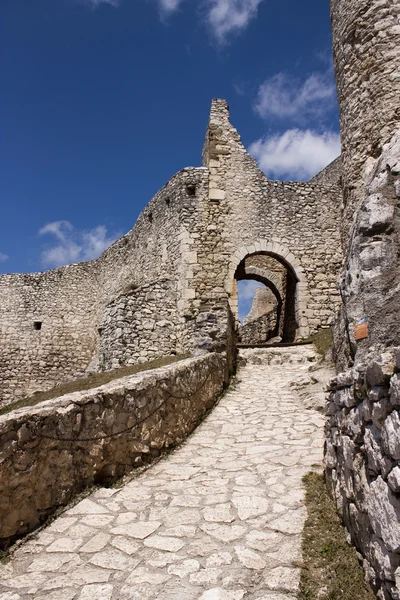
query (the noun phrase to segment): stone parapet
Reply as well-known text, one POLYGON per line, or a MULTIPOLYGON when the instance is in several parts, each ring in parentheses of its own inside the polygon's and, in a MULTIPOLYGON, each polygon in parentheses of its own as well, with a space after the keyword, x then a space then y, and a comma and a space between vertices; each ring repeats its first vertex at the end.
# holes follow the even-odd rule
POLYGON ((89 391, 77 392, 27 408, 16 410, 0 418, 0 540, 4 546, 11 540, 30 531, 44 521, 55 509, 68 503, 74 495, 95 484, 108 484, 140 465, 158 456, 161 452, 182 442, 216 401, 223 390, 227 377, 228 361, 226 355, 210 353, 204 356, 185 360, 171 366, 123 378, 89 391))

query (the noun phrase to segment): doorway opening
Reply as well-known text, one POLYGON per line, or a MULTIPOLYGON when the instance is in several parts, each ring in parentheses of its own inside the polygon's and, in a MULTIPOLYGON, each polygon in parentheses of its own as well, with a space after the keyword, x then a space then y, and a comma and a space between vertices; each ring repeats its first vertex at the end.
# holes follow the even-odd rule
POLYGON ((236 269, 234 276, 234 289, 237 295, 238 305, 239 339, 240 343, 253 344, 278 342, 291 343, 295 341, 298 328, 296 317, 296 292, 297 278, 292 269, 280 258, 264 252, 256 252, 242 259, 236 269))

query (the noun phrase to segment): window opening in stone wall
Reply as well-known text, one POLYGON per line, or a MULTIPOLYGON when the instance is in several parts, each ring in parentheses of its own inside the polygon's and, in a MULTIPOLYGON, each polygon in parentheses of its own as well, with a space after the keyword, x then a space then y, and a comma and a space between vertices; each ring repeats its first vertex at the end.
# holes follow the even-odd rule
POLYGON ((168 208, 169 206, 170 208, 170 199, 168 196, 165 200, 165 202, 168 208))
POLYGON ((188 196, 195 196, 196 194, 196 186, 194 184, 190 184, 186 186, 186 189, 188 196))
POLYGON ((148 219, 151 224, 153 221, 153 216, 152 212, 149 212, 148 215, 148 219))
POLYGON ((34 330, 38 331, 41 330, 42 326, 42 322, 38 321, 35 321, 34 324, 34 330))

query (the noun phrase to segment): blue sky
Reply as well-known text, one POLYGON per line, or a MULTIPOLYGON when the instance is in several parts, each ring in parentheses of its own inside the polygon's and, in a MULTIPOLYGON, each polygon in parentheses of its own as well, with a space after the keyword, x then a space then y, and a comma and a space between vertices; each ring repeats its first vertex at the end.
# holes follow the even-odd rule
POLYGON ((241 134, 244 143, 270 178, 306 180, 328 163, 339 153, 338 120, 330 51, 329 1, 325 0, 282 0, 278 3, 269 0, 37 0, 2 0, 0 10, 0 64, 2 99, 0 108, 1 168, 0 273, 37 271, 98 256, 114 239, 131 229, 144 206, 174 173, 186 166, 199 165, 211 97, 225 97, 230 104, 232 122, 241 134))

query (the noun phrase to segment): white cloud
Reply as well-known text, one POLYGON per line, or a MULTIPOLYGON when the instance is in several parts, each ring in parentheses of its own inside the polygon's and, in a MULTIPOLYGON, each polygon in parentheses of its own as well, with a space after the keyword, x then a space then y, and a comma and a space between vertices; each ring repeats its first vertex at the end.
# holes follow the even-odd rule
POLYGON ((5 254, 0 252, 0 262, 4 262, 8 260, 9 256, 5 254))
POLYGON ((224 43, 229 35, 237 34, 244 30, 248 25, 250 21, 256 17, 259 6, 263 0, 207 0, 207 13, 206 20, 213 34, 219 43, 224 43))
POLYGON ((44 267, 56 267, 81 261, 85 261, 97 258, 108 246, 116 240, 118 236, 107 236, 107 228, 101 225, 87 231, 78 230, 68 221, 63 220, 45 224, 39 231, 39 235, 50 235, 55 237, 57 241, 56 245, 46 248, 41 254, 41 261, 44 267))
POLYGON ((159 3, 160 10, 163 15, 169 15, 176 11, 179 7, 183 0, 158 0, 158 5, 159 3))
POLYGON ((283 133, 259 139, 250 145, 249 150, 250 154, 257 160, 260 167, 268 176, 275 178, 297 180, 307 180, 324 168, 340 154, 340 137, 338 133, 327 131, 320 133, 310 130, 290 129, 283 133))
MULTIPOLYGON (((257 16, 258 7, 264 0, 200 0, 199 4, 204 14, 205 22, 218 42, 223 45, 227 40, 228 36, 240 33, 248 26, 249 22, 257 16)), ((161 19, 162 20, 176 12, 186 0, 153 0, 154 3, 158 5, 161 19)), ((119 7, 123 0, 77 0, 82 3, 90 6, 95 9, 102 4, 108 4, 115 7, 119 7)))
POLYGON ((336 96, 336 89, 331 69, 324 73, 315 73, 311 75, 304 81, 283 73, 279 73, 269 78, 260 86, 254 106, 255 111, 263 118, 288 118, 294 121, 303 122, 309 117, 321 116, 326 113, 333 107, 336 96))

